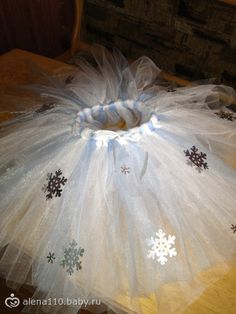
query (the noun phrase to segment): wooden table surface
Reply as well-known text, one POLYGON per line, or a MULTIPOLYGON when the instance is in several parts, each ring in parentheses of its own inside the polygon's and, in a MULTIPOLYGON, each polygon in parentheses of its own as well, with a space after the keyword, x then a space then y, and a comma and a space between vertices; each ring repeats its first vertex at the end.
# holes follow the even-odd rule
POLYGON ((26 91, 20 90, 19 86, 35 83, 39 78, 39 70, 50 75, 53 75, 74 69, 74 67, 66 64, 57 60, 34 54, 30 52, 18 49, 14 49, 9 52, 0 56, 0 121, 8 119, 13 116, 10 112, 15 113, 30 109, 26 106, 32 106, 37 105, 38 101, 35 97, 35 103, 31 102, 34 98, 30 97, 30 93, 26 91), (19 93, 21 97, 19 99, 19 93))
POLYGON ((14 49, 9 52, 0 56, 0 89, 4 89, 7 87, 14 85, 28 84, 32 82, 31 76, 32 72, 31 69, 35 66, 46 72, 50 74, 55 74, 60 69, 71 68, 71 66, 57 60, 38 55, 30 52, 18 49, 14 49))

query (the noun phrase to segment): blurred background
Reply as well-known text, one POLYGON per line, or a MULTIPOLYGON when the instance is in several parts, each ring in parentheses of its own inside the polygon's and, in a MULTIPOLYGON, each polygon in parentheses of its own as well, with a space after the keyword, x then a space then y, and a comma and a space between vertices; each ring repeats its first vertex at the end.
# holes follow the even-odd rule
MULTIPOLYGON (((109 47, 117 47, 129 58, 134 59, 143 55, 151 57, 157 64, 161 68, 182 77, 193 80, 215 77, 220 82, 236 87, 236 1, 200 0, 85 0, 82 18, 82 40, 91 43, 99 43, 109 47)), ((70 42, 74 20, 74 0, 0 0, 0 53, 4 53, 14 48, 19 48, 49 57, 58 57, 70 47, 70 42)))

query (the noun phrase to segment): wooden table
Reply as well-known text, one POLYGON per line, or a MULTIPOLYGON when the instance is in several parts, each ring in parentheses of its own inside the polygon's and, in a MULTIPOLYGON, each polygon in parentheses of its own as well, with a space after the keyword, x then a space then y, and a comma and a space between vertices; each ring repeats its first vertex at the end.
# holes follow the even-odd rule
POLYGON ((0 121, 8 119, 15 113, 30 109, 26 106, 31 106, 37 105, 39 99, 35 98, 35 102, 32 102, 33 98, 29 102, 29 92, 19 90, 19 86, 35 83, 39 79, 39 75, 36 73, 41 71, 53 75, 74 69, 74 67, 61 62, 57 60, 34 54, 30 52, 18 49, 14 49, 9 52, 1 56, 0 57, 0 121), (19 94, 21 95, 20 102, 15 100, 19 98, 19 94))

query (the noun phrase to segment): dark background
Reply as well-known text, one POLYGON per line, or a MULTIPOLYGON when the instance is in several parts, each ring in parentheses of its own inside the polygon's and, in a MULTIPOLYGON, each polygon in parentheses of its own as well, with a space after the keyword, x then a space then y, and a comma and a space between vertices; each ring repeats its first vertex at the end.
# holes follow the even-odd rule
POLYGON ((74 0, 0 0, 0 53, 4 53, 14 48, 19 48, 50 57, 55 57, 63 53, 67 49, 69 48, 74 15, 73 16, 74 0))
MULTIPOLYGON (((215 0, 85 0, 83 19, 82 37, 84 41, 101 43, 109 47, 116 46, 128 57, 134 59, 142 55, 148 55, 163 69, 170 71, 180 76, 192 79, 217 78, 217 82, 222 82, 236 87, 236 6, 215 0)), ((2 53, 16 47, 51 57, 56 57, 69 48, 73 21, 73 0, 0 0, 0 52, 2 53)))

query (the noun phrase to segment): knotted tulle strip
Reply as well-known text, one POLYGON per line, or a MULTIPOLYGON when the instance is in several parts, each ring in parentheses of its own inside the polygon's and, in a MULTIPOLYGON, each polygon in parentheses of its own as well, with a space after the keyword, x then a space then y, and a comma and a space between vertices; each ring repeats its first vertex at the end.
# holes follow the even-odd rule
POLYGON ((78 112, 75 124, 74 125, 74 134, 85 138, 89 138, 98 141, 102 141, 107 144, 111 140, 115 139, 124 142, 128 140, 135 141, 139 140, 143 134, 151 133, 159 127, 158 122, 158 115, 154 112, 146 109, 141 102, 136 102, 132 100, 123 101, 119 100, 104 106, 95 106, 78 112))

